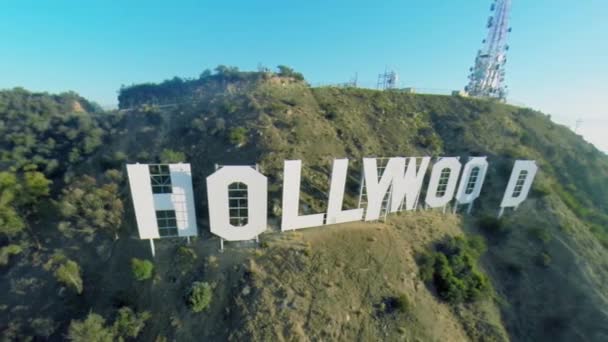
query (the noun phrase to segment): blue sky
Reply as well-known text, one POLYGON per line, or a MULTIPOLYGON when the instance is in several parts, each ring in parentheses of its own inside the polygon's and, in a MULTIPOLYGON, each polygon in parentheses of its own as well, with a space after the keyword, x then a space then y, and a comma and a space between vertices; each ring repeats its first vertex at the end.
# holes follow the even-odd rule
MULTIPOLYGON (((313 1, 103 1, 3 1, 0 8, 0 88, 24 87, 29 89, 55 92, 73 90, 105 106, 116 104, 116 92, 121 85, 162 80, 173 76, 196 77, 203 70, 221 64, 252 70, 260 63, 270 68, 283 63, 303 72, 310 84, 345 83, 357 72, 362 86, 374 87, 378 73, 388 66, 399 72, 401 86, 435 89, 460 89, 466 84, 468 71, 486 33, 485 25, 491 0, 313 1)), ((584 119, 579 132, 601 149, 608 152, 608 5, 607 0, 513 0, 511 45, 506 74, 512 100, 552 114, 555 121, 572 126, 578 117, 584 119)))

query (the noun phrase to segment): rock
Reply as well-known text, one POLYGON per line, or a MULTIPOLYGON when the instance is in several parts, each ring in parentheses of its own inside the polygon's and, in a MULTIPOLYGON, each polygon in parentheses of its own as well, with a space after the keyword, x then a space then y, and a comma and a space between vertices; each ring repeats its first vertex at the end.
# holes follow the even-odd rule
POLYGON ((246 296, 250 294, 251 293, 251 289, 248 285, 244 287, 241 293, 242 293, 242 295, 246 296))
POLYGON ((281 216, 282 210, 281 204, 274 202, 272 208, 272 213, 276 216, 281 216))

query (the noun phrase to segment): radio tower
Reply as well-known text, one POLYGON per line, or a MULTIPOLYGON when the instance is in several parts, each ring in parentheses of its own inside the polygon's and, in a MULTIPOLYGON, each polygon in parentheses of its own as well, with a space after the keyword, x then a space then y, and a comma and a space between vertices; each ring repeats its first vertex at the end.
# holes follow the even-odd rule
POLYGON ((505 65, 507 61, 506 56, 509 47, 507 43, 507 37, 511 30, 509 26, 509 17, 511 6, 511 0, 494 0, 490 9, 492 13, 487 22, 488 33, 487 38, 483 40, 483 49, 478 51, 475 61, 475 66, 470 69, 469 84, 465 87, 465 91, 471 96, 478 97, 498 98, 505 101, 507 91, 507 87, 504 83, 505 77, 505 65))

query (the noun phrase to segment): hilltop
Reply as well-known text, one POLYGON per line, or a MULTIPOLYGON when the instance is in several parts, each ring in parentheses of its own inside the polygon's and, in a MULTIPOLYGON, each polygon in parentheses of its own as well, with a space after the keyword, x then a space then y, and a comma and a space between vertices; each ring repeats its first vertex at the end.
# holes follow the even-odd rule
POLYGON ((3 171, 0 181, 0 225, 2 232, 1 320, 8 340, 34 336, 61 340, 69 331, 70 321, 83 321, 91 311, 105 317, 104 324, 88 322, 100 333, 144 340, 241 339, 260 340, 375 339, 398 340, 604 340, 608 335, 608 173, 608 158, 567 128, 553 123, 547 115, 525 108, 477 99, 352 88, 310 87, 297 72, 283 66, 278 72, 241 72, 233 68, 221 67, 190 81, 178 78, 158 84, 133 85, 119 91, 120 111, 104 112, 75 94, 49 95, 17 90, 0 92, 0 143, 3 171), (332 159, 351 158, 346 198, 347 207, 356 207, 361 157, 421 156, 488 156, 492 167, 472 216, 428 211, 399 214, 382 223, 356 223, 280 234, 273 219, 260 244, 228 244, 225 253, 218 253, 218 239, 208 234, 205 179, 217 164, 257 165, 269 179, 269 216, 279 216, 283 159, 303 159, 302 213, 324 211, 332 159), (168 162, 186 161, 192 164, 200 237, 190 245, 176 238, 157 242, 157 258, 151 259, 147 242, 138 240, 123 167, 126 162, 168 162), (442 297, 433 282, 425 278, 425 256, 441 252, 440 243, 452 235, 473 240, 479 234, 487 248, 463 250, 474 258, 473 275, 487 278, 491 289, 476 301, 451 302, 442 297), (529 199, 515 212, 495 221, 499 200, 515 159, 536 159, 540 169, 529 199), (202 313, 192 313, 184 299, 194 281, 208 282, 212 288, 211 305, 202 313), (154 271, 149 280, 136 281, 131 272, 131 258, 153 260, 154 271), (130 336, 118 327, 123 320, 138 328, 130 336), (130 320, 117 313, 123 307, 131 308, 130 320), (77 275, 81 282, 66 280, 65 274, 77 275))

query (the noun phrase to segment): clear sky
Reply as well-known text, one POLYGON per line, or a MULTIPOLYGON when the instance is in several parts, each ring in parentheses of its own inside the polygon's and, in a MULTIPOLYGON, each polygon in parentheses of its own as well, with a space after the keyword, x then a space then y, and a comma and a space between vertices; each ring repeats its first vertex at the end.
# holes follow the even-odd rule
MULTIPOLYGON (((81 1, 53 1, 7 0, 0 3, 0 88, 24 87, 30 90, 56 92, 72 90, 105 106, 115 105, 119 86, 151 81, 157 82, 173 76, 196 77, 203 70, 220 64, 233 65, 246 70, 254 70, 259 63, 269 67, 285 63, 302 72, 312 85, 345 82, 357 73, 361 86, 375 87, 377 74, 388 66, 399 72, 401 86, 435 89, 462 89, 466 83, 469 68, 486 32, 485 26, 491 0, 315 1, 81 1)), ((579 117, 583 120, 579 132, 601 149, 608 152, 608 0, 513 0, 511 46, 507 67, 507 82, 510 88, 510 100, 552 114, 555 121, 572 126, 579 117)))

